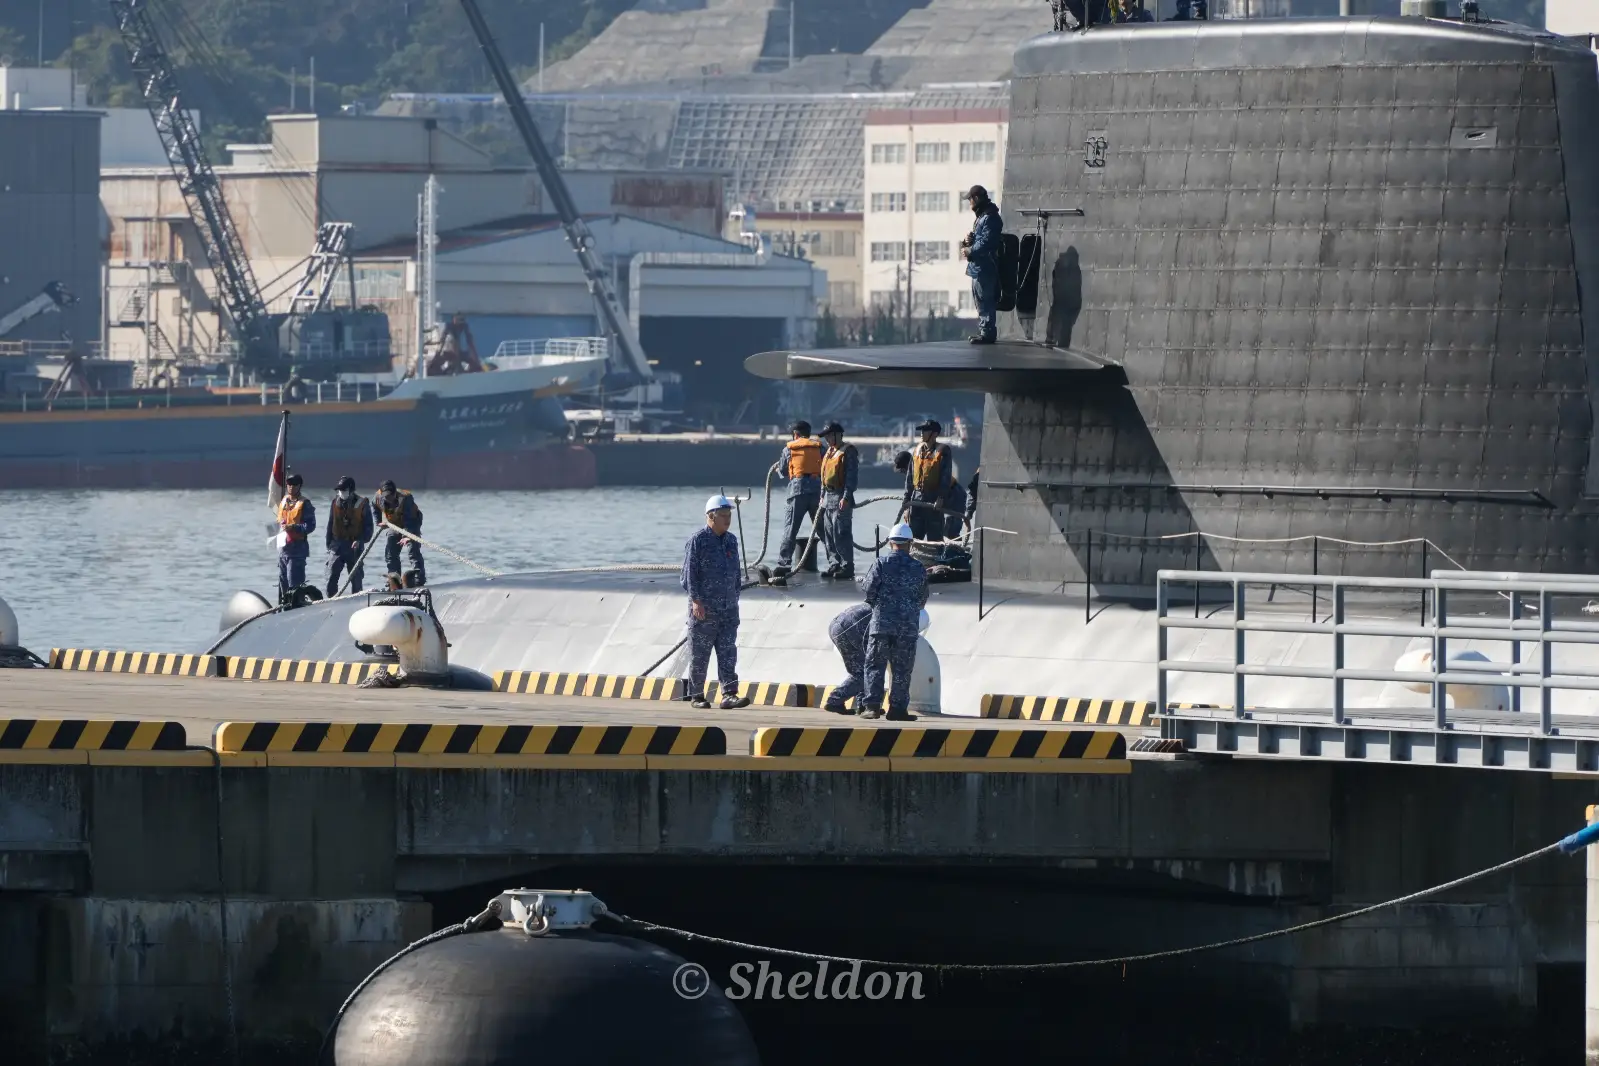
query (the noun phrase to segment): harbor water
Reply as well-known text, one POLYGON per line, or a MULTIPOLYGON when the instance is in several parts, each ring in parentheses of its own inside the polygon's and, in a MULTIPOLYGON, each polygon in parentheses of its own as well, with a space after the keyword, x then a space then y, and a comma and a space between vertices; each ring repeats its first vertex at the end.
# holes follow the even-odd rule
MULTIPOLYGON (((199 650, 215 636, 222 607, 234 592, 246 588, 276 600, 276 552, 269 539, 273 526, 264 488, 252 490, 23 490, 4 493, 5 517, 0 524, 0 595, 18 615, 23 643, 43 655, 52 646, 167 651, 199 650)), ((424 513, 423 536, 491 569, 511 572, 623 564, 680 562, 683 541, 702 523, 705 498, 721 489, 711 488, 604 488, 539 492, 425 491, 415 496, 424 513)), ((759 554, 763 506, 758 487, 756 498, 741 505, 750 562, 759 554)), ((437 552, 424 552, 430 581, 472 576, 473 570, 437 552)), ((870 544, 873 522, 892 522, 894 506, 884 503, 867 508, 857 520, 855 540, 870 544)), ((767 564, 775 560, 783 512, 782 485, 774 487, 767 564)), ((313 533, 307 582, 325 581, 322 528, 313 533)), ((373 588, 384 578, 380 543, 367 558, 366 585, 373 588)), ((308 493, 325 523, 330 493, 308 493)))

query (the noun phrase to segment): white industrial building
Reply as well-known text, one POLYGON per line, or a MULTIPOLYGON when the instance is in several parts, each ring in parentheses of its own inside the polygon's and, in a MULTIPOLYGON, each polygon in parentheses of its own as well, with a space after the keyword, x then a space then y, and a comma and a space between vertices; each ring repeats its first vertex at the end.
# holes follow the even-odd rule
POLYGON ((908 292, 911 310, 917 314, 950 312, 976 316, 959 244, 972 228, 973 216, 963 194, 974 185, 983 185, 1004 213, 1003 180, 1008 112, 1000 107, 965 109, 885 109, 869 112, 864 125, 865 166, 862 276, 868 307, 903 314, 908 292))
MULTIPOLYGON (((486 154, 425 118, 274 116, 268 144, 231 146, 232 163, 216 170, 269 310, 284 310, 303 260, 313 249, 319 224, 335 221, 353 223, 356 297, 388 312, 396 352, 414 352, 419 198, 430 175, 438 180, 436 290, 440 314, 466 313, 484 356, 502 340, 595 334, 594 303, 535 171, 494 166, 486 154)), ((696 171, 573 170, 564 177, 640 326, 648 352, 660 348, 666 366, 679 333, 688 335, 702 365, 729 365, 754 351, 806 339, 826 288, 825 274, 802 260, 754 253, 720 238, 724 209, 723 175, 696 171)), ((101 193, 109 223, 109 351, 115 357, 156 361, 182 360, 216 351, 223 342, 210 272, 171 169, 164 167, 108 167, 102 174, 101 193)), ((348 299, 348 284, 340 278, 334 300, 348 299)))

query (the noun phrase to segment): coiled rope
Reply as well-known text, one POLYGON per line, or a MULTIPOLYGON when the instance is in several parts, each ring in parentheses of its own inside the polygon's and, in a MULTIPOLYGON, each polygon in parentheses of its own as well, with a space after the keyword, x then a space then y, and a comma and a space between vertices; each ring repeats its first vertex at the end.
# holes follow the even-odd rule
POLYGON ((602 916, 631 929, 675 937, 688 942, 805 960, 857 964, 885 969, 914 969, 945 973, 1043 972, 1147 962, 1233 948, 1293 935, 1359 918, 1379 911, 1416 902, 1510 870, 1560 850, 1571 855, 1599 839, 1599 823, 1595 823, 1560 840, 1510 860, 1413 893, 1327 917, 1283 928, 1221 941, 1158 951, 1094 959, 1052 962, 1003 964, 959 964, 892 961, 827 955, 756 944, 707 935, 637 919, 607 909, 602 916))

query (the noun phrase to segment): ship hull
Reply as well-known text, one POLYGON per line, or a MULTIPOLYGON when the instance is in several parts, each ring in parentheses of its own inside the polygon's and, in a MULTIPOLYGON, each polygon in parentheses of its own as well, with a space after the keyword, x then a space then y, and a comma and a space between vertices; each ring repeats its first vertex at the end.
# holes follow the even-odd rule
MULTIPOLYGON (((595 460, 586 448, 569 443, 553 430, 565 422, 555 401, 526 394, 447 399, 434 396, 363 403, 308 404, 290 407, 289 466, 313 485, 329 484, 346 473, 367 487, 389 478, 412 488, 509 489, 583 488, 595 485, 595 460)), ((266 480, 283 408, 260 405, 211 405, 133 410, 69 410, 0 414, 0 489, 154 487, 216 488, 255 486, 266 480)))

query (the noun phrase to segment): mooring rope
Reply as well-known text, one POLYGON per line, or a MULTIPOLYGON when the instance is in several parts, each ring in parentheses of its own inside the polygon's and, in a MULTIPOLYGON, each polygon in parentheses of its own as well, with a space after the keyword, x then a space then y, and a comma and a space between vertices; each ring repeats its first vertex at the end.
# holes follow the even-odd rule
POLYGON ((1219 941, 1152 952, 1092 959, 1055 962, 1003 964, 961 964, 890 961, 829 955, 761 945, 698 933, 634 918, 605 909, 602 916, 626 927, 643 932, 662 934, 695 943, 798 959, 870 966, 882 969, 915 969, 949 973, 1038 972, 1147 962, 1248 945, 1349 921, 1375 912, 1423 900, 1512 869, 1555 852, 1576 853, 1599 839, 1599 821, 1558 841, 1518 857, 1441 884, 1389 900, 1280 929, 1219 941))

